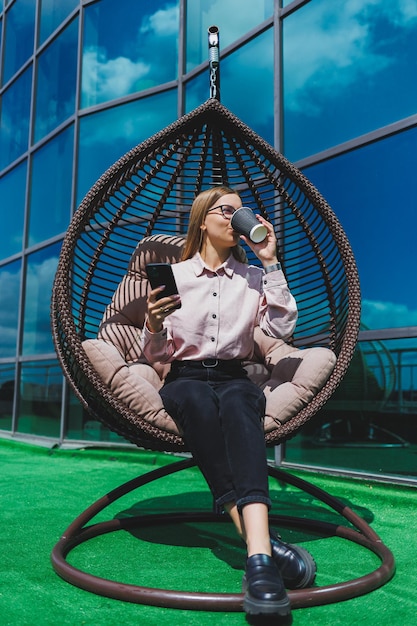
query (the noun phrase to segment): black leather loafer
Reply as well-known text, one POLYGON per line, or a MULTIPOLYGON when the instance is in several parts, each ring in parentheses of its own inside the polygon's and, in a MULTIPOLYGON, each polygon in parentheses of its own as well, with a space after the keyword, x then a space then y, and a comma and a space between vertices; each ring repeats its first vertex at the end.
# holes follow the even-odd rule
POLYGON ((257 554, 247 558, 246 571, 242 583, 242 591, 245 592, 243 607, 246 613, 252 615, 273 615, 288 616, 291 611, 290 604, 281 575, 274 561, 270 556, 263 554, 257 554))
POLYGON ((270 532, 272 551, 272 557, 281 574, 285 587, 289 589, 296 589, 308 587, 312 585, 315 579, 317 568, 314 560, 311 554, 305 549, 295 545, 286 543, 282 541, 278 533, 272 531, 270 532))

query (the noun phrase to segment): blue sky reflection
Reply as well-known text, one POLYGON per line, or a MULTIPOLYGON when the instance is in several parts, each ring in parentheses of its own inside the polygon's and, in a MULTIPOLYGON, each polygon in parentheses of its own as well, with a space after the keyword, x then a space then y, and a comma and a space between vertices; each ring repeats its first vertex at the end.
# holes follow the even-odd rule
POLYGON ((410 182, 415 179, 415 165, 417 154, 417 129, 414 128, 322 163, 305 169, 305 173, 326 198, 340 220, 350 241, 357 261, 361 282, 363 302, 362 322, 371 329, 417 325, 417 292, 413 275, 413 268, 417 267, 417 249, 415 241, 417 229, 417 215, 415 194, 410 182))
POLYGON ((86 7, 82 73, 82 83, 81 106, 86 107, 115 99, 173 80, 177 77, 177 55, 179 23, 179 13, 178 0, 170 2, 155 0, 151 3, 139 3, 135 0, 118 0, 118 10, 114 12, 114 3, 110 0, 103 1, 86 7), (130 15, 135 19, 126 19, 130 15))
POLYGON ((417 107, 417 83, 415 79, 417 66, 417 0, 404 0, 394 3, 375 0, 362 0, 358 2, 346 2, 342 0, 315 0, 284 20, 284 98, 285 154, 291 160, 297 160, 416 113, 417 107))

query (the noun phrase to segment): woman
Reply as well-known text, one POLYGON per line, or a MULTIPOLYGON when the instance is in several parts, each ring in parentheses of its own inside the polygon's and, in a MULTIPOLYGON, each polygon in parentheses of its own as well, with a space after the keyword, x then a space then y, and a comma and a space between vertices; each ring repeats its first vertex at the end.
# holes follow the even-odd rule
POLYGON ((271 504, 268 488, 268 475, 263 426, 265 399, 262 391, 248 378, 241 361, 250 358, 253 352, 253 334, 255 325, 259 325, 267 334, 285 339, 292 334, 297 318, 297 309, 276 256, 276 239, 272 225, 258 215, 257 219, 268 229, 265 240, 256 244, 241 236, 261 262, 263 269, 242 262, 242 249, 237 245, 240 237, 231 227, 230 219, 234 211, 242 206, 240 195, 226 187, 216 187, 198 194, 192 206, 188 231, 181 262, 172 265, 180 296, 163 297, 163 286, 151 291, 148 300, 148 313, 141 339, 142 348, 148 361, 171 362, 171 370, 160 393, 165 407, 181 429, 185 440, 208 484, 218 506, 224 506, 248 548, 244 584, 244 610, 251 614, 290 614, 290 607, 284 584, 288 587, 301 587, 310 585, 315 575, 315 564, 310 554, 301 548, 283 542, 269 530, 268 513, 271 504))

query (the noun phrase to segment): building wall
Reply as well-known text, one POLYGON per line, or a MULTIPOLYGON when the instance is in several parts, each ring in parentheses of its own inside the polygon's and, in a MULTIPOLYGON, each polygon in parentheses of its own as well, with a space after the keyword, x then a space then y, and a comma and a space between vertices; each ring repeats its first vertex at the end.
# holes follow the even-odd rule
MULTIPOLYGON (((302 440, 286 447, 289 461, 311 463, 327 449, 329 464, 370 470, 361 454, 356 461, 332 458, 327 446, 347 437, 343 429, 350 421, 359 440, 370 436, 369 423, 377 422, 372 437, 382 437, 382 428, 414 445, 412 423, 417 411, 417 293, 413 267, 417 267, 415 178, 417 118, 417 2, 413 0, 365 0, 353 3, 342 0, 313 0, 276 3, 272 0, 95 0, 0 0, 0 218, 0 429, 8 434, 43 436, 59 440, 119 440, 116 436, 86 415, 66 387, 53 348, 49 320, 50 293, 62 239, 74 211, 95 180, 126 151, 209 98, 207 28, 215 23, 221 31, 221 102, 304 171, 326 197, 347 232, 358 262, 363 298, 362 329, 357 357, 338 396, 302 440), (341 434, 334 425, 344 421, 341 434)), ((396 466, 387 473, 402 473, 396 466)))

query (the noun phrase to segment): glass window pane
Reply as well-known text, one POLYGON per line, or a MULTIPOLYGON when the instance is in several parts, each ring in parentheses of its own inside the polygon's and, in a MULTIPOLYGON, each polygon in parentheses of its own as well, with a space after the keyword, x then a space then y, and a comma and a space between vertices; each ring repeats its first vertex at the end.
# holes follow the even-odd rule
POLYGON ((77 203, 79 204, 84 195, 104 171, 126 152, 175 120, 177 115, 177 92, 173 90, 147 98, 118 106, 114 108, 81 118, 80 123, 77 203))
POLYGON ((416 113, 417 109, 417 83, 415 79, 417 48, 417 10, 406 2, 391 3, 381 0, 371 2, 347 2, 343 0, 314 0, 284 20, 284 110, 285 154, 292 161, 305 157, 416 113))
POLYGON ((51 333, 50 316, 50 306, 52 287, 60 251, 60 244, 56 244, 28 256, 26 283, 24 318, 23 355, 49 353, 54 351, 51 333))
POLYGON ((187 113, 193 110, 208 99, 210 95, 209 75, 207 70, 204 71, 186 83, 185 88, 185 112, 187 113))
POLYGON ((223 60, 221 64, 221 82, 220 86, 221 100, 230 110, 262 137, 272 145, 274 141, 273 135, 274 127, 273 54, 273 31, 270 29, 223 60))
POLYGON ((75 107, 75 97, 77 61, 78 20, 74 20, 64 31, 40 56, 38 62, 38 73, 36 93, 36 111, 34 141, 36 142, 59 125, 74 113, 75 107))
POLYGON ((225 48, 273 15, 273 0, 256 0, 256 2, 245 2, 243 9, 241 0, 218 0, 211 2, 204 0, 188 0, 187 5, 186 62, 187 72, 208 59, 208 40, 207 31, 210 26, 215 25, 219 27, 220 45, 220 50, 225 48))
POLYGON ((319 189, 335 211, 345 229, 352 246, 358 265, 363 300, 362 319, 364 327, 374 329, 417 325, 417 291, 413 274, 417 264, 417 248, 415 240, 417 229, 417 213, 415 207, 415 191, 410 182, 415 180, 415 165, 417 158, 417 129, 414 128, 369 145, 306 169, 305 173, 319 189))
POLYGON ((0 179, 0 199, 2 227, 0 230, 0 259, 22 252, 25 199, 26 182, 27 170, 27 161, 25 161, 10 171, 0 179))
POLYGON ((19 301, 21 278, 21 260, 0 267, 0 292, 1 296, 0 303, 0 358, 15 357, 17 352, 17 337, 19 313, 19 301))
POLYGON ((67 229, 71 214, 72 170, 73 158, 73 125, 56 137, 36 152, 33 156, 30 195, 30 211, 28 245, 33 245, 63 232, 67 229), (49 171, 50 175, 45 185, 45 177, 49 171))
MULTIPOLYGON (((269 143, 273 145, 274 139, 273 54, 273 35, 272 28, 221 61, 220 85, 221 102, 236 115, 269 143), (262 98, 255 95, 262 94, 262 98)), ((210 95, 209 72, 204 71, 186 84, 186 112, 189 112, 207 100, 210 95)))
POLYGON ((79 0, 41 0, 40 17, 40 43, 43 43, 47 38, 61 23, 79 4, 79 0))
POLYGON ((16 0, 13 5, 6 14, 5 33, 4 66, 3 83, 5 83, 17 72, 33 53, 35 14, 36 4, 34 1, 28 2, 24 0, 16 0))
POLYGON ((29 362, 22 364, 20 383, 20 389, 18 423, 18 433, 28 433, 41 436, 59 437, 60 433, 62 386, 63 381, 61 368, 56 360, 49 360, 40 362, 29 362))
POLYGON ((2 96, 2 100, 0 126, 0 170, 4 168, 20 156, 28 149, 29 131, 29 121, 31 97, 32 67, 30 67, 12 84, 2 96))
POLYGON ((103 441, 115 443, 127 443, 126 439, 111 430, 102 423, 97 420, 83 408, 79 400, 72 391, 69 394, 67 428, 65 435, 66 439, 90 441, 103 441))
POLYGON ((15 363, 5 364, 0 364, 0 430, 11 430, 12 424, 14 391, 15 385, 15 363))
POLYGON ((325 407, 302 429, 302 433, 286 443, 285 460, 289 462, 400 476, 416 476, 417 432, 415 425, 417 417, 417 339, 376 342, 360 342, 345 378, 325 407))
POLYGON ((114 0, 104 0, 85 7, 85 22, 82 70, 82 84, 81 107, 86 107, 118 98, 173 80, 177 78, 178 54, 179 0, 156 0, 138 3, 137 0, 119 0, 115 11, 114 0))

